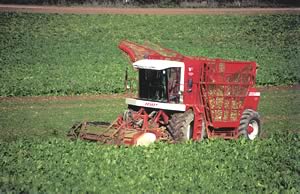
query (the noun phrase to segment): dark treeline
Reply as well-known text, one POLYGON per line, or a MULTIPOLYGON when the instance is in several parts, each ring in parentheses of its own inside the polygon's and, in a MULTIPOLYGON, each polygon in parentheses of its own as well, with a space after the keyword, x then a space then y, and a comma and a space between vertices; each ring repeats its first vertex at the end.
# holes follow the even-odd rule
POLYGON ((74 5, 94 5, 115 7, 123 6, 146 7, 300 7, 300 0, 0 0, 0 3, 7 4, 24 4, 47 5, 65 5, 69 6, 74 5))

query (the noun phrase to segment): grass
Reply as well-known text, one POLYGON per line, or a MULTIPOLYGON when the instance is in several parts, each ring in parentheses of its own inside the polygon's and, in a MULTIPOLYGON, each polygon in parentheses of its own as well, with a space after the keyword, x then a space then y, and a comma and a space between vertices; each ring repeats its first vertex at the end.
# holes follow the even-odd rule
MULTIPOLYGON (((36 101, 34 98, 15 100, 0 100, 0 140, 10 141, 25 137, 33 137, 42 138, 57 137, 65 139, 65 135, 68 129, 77 121, 103 121, 110 122, 113 120, 126 109, 125 100, 121 98, 93 98, 75 97, 70 100, 59 99, 55 100, 40 100, 36 101)), ((266 90, 262 94, 259 111, 262 117, 264 136, 270 136, 277 132, 287 131, 299 133, 300 101, 299 103, 300 90, 266 90)))
POLYGON ((263 119, 263 127, 265 135, 270 135, 276 132, 282 132, 286 133, 290 132, 294 133, 300 133, 300 119, 299 121, 300 115, 300 103, 299 99, 300 91, 298 90, 275 90, 273 91, 267 91, 262 94, 260 105, 259 109, 263 119))
MULTIPOLYGON (((136 15, 70 15, 46 14, 0 13, 0 96, 66 95, 112 93, 118 93, 124 90, 123 80, 125 75, 124 71, 129 62, 117 48, 119 42, 123 39, 127 39, 141 43, 148 40, 178 51, 186 55, 203 56, 240 60, 254 60, 261 66, 257 78, 258 85, 274 85, 299 83, 300 79, 299 65, 300 35, 300 15, 223 16, 158 16, 136 15)), ((131 69, 130 76, 135 78, 135 73, 131 69)))
POLYGON ((66 132, 75 122, 87 120, 98 120, 110 122, 120 113, 126 108, 123 99, 111 99, 107 98, 105 99, 100 99, 86 100, 82 99, 66 101, 68 100, 42 101, 26 101, 28 100, 14 102, 8 101, 2 102, 0 103, 1 115, 0 117, 1 139, 11 140, 23 137, 35 137, 39 138, 58 137, 65 138, 66 132))

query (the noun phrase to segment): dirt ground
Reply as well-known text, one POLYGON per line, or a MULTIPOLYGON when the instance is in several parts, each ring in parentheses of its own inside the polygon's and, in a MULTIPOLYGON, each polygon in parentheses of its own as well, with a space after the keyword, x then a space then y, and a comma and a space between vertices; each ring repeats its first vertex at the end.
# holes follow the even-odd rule
MULTIPOLYGON (((3 102, 37 102, 56 101, 67 101, 88 100, 109 99, 113 98, 114 99, 118 98, 135 97, 135 94, 131 93, 127 93, 125 94, 112 94, 92 95, 88 95, 68 96, 35 96, 15 97, 0 97, 0 103, 3 102)), ((294 85, 290 86, 274 86, 262 87, 258 87, 258 91, 262 92, 267 91, 289 90, 300 90, 300 85, 294 85)))
POLYGON ((78 6, 74 7, 52 6, 46 6, 12 5, 6 5, 0 4, 0 12, 18 12, 41 13, 56 13, 79 14, 128 14, 165 15, 227 15, 233 14, 246 15, 269 14, 300 14, 300 8, 203 8, 191 9, 185 8, 181 9, 177 8, 115 8, 93 7, 82 7, 78 6))
POLYGON ((37 102, 56 101, 69 101, 76 100, 74 101, 81 100, 89 100, 108 99, 112 99, 121 98, 132 97, 135 95, 133 94, 100 94, 98 95, 88 95, 68 96, 30 96, 10 97, 0 97, 0 103, 3 102, 37 102))

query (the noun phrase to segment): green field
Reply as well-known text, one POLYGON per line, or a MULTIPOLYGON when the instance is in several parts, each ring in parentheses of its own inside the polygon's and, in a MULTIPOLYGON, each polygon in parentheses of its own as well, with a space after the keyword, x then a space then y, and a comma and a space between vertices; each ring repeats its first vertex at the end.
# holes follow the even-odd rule
MULTIPOLYGON (((141 43, 147 40, 181 52, 186 55, 216 57, 240 60, 255 60, 260 66, 257 78, 258 85, 283 85, 300 83, 300 15, 214 16, 158 16, 136 15, 77 15, 0 13, 0 97, 0 155, 0 193, 84 193, 88 192, 105 193, 273 193, 300 193, 300 93, 299 86, 290 89, 282 88, 261 89, 262 93, 259 109, 263 127, 262 137, 254 141, 247 141, 241 138, 237 141, 211 140, 173 144, 156 143, 148 147, 126 147, 105 146, 94 143, 67 140, 66 134, 69 128, 77 121, 112 121, 127 108, 121 95, 110 95, 123 92, 124 71, 129 62, 117 47, 122 38, 141 43), (90 94, 111 94, 104 96, 94 96, 90 94), (64 95, 80 95, 74 96, 54 97, 64 95)), ((135 73, 131 68, 130 77, 136 77, 135 73)))
POLYGON ((67 140, 65 135, 69 128, 75 121, 90 120, 111 121, 126 108, 123 97, 75 97, 68 99, 23 98, 15 99, 5 98, 0 101, 0 192, 54 192, 58 193, 73 192, 134 193, 140 192, 161 193, 188 193, 207 192, 220 193, 245 192, 249 193, 266 192, 282 192, 297 193, 300 189, 300 139, 299 134, 300 100, 300 89, 289 90, 271 89, 262 92, 262 96, 259 111, 262 117, 263 127, 263 133, 262 138, 253 142, 242 140, 237 141, 207 140, 203 142, 188 142, 184 144, 169 145, 160 143, 147 147, 119 148, 112 146, 102 146, 98 144, 78 141, 74 142, 67 140))
MULTIPOLYGON (((299 83, 300 79, 300 15, 217 16, 158 16, 136 15, 79 15, 0 13, 0 96, 66 95, 105 93, 118 93, 124 91, 124 71, 129 62, 117 47, 119 42, 123 39, 127 39, 141 43, 147 40, 181 52, 186 55, 216 57, 239 60, 255 60, 261 66, 257 78, 258 85, 275 85, 299 83)), ((131 78, 135 76, 133 71, 130 71, 131 78)))

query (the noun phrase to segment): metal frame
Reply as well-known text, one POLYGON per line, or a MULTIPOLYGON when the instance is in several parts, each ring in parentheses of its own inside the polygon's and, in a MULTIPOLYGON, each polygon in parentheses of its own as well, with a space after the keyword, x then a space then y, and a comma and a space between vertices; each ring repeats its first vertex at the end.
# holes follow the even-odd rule
MULTIPOLYGON (((160 53, 155 50, 127 41, 122 41, 119 46, 120 49, 127 53, 132 61, 138 61, 132 64, 138 64, 139 56, 143 56, 143 61, 147 60, 149 68, 151 59, 159 59, 160 60, 156 67, 161 69, 168 68, 173 61, 184 63, 184 81, 183 85, 184 89, 182 93, 183 99, 183 103, 187 109, 192 108, 195 115, 195 121, 193 132, 193 139, 196 140, 201 137, 201 126, 203 115, 205 119, 206 132, 209 138, 219 136, 227 139, 238 138, 238 128, 241 115, 244 110, 248 108, 256 110, 258 105, 260 95, 254 87, 256 76, 256 71, 258 66, 255 62, 241 61, 234 61, 219 59, 211 59, 204 57, 194 57, 184 56, 174 51, 167 49, 165 53, 172 53, 173 58, 160 53), (163 68, 163 64, 162 60, 166 62, 163 68)), ((146 104, 134 104, 143 107, 150 107, 146 104)), ((156 66, 152 64, 152 70, 156 66)), ((139 65, 133 65, 138 69, 139 65)), ((144 66, 140 68, 148 68, 144 66)), ((153 60, 153 63, 157 62, 153 60)))
POLYGON ((134 145, 142 134, 147 132, 155 134, 157 139, 172 142, 172 138, 167 130, 169 119, 174 113, 183 112, 192 109, 194 113, 194 117, 193 140, 200 140, 203 136, 202 132, 206 132, 208 138, 219 137, 227 139, 234 139, 238 137, 238 128, 242 114, 245 109, 257 110, 260 94, 254 87, 256 76, 256 71, 258 66, 255 62, 243 61, 234 61, 219 59, 211 59, 203 57, 195 57, 185 56, 177 52, 154 45, 140 45, 126 40, 119 43, 119 48, 127 54, 132 62, 135 68, 158 70, 175 67, 181 67, 181 72, 180 89, 181 99, 179 104, 153 102, 130 98, 126 99, 129 110, 123 115, 118 117, 107 129, 103 134, 95 134, 87 132, 88 123, 83 123, 72 128, 71 135, 79 136, 81 138, 108 143, 134 145), (129 109, 133 107, 135 111, 129 109), (203 129, 203 120, 204 124, 205 129, 203 129))

